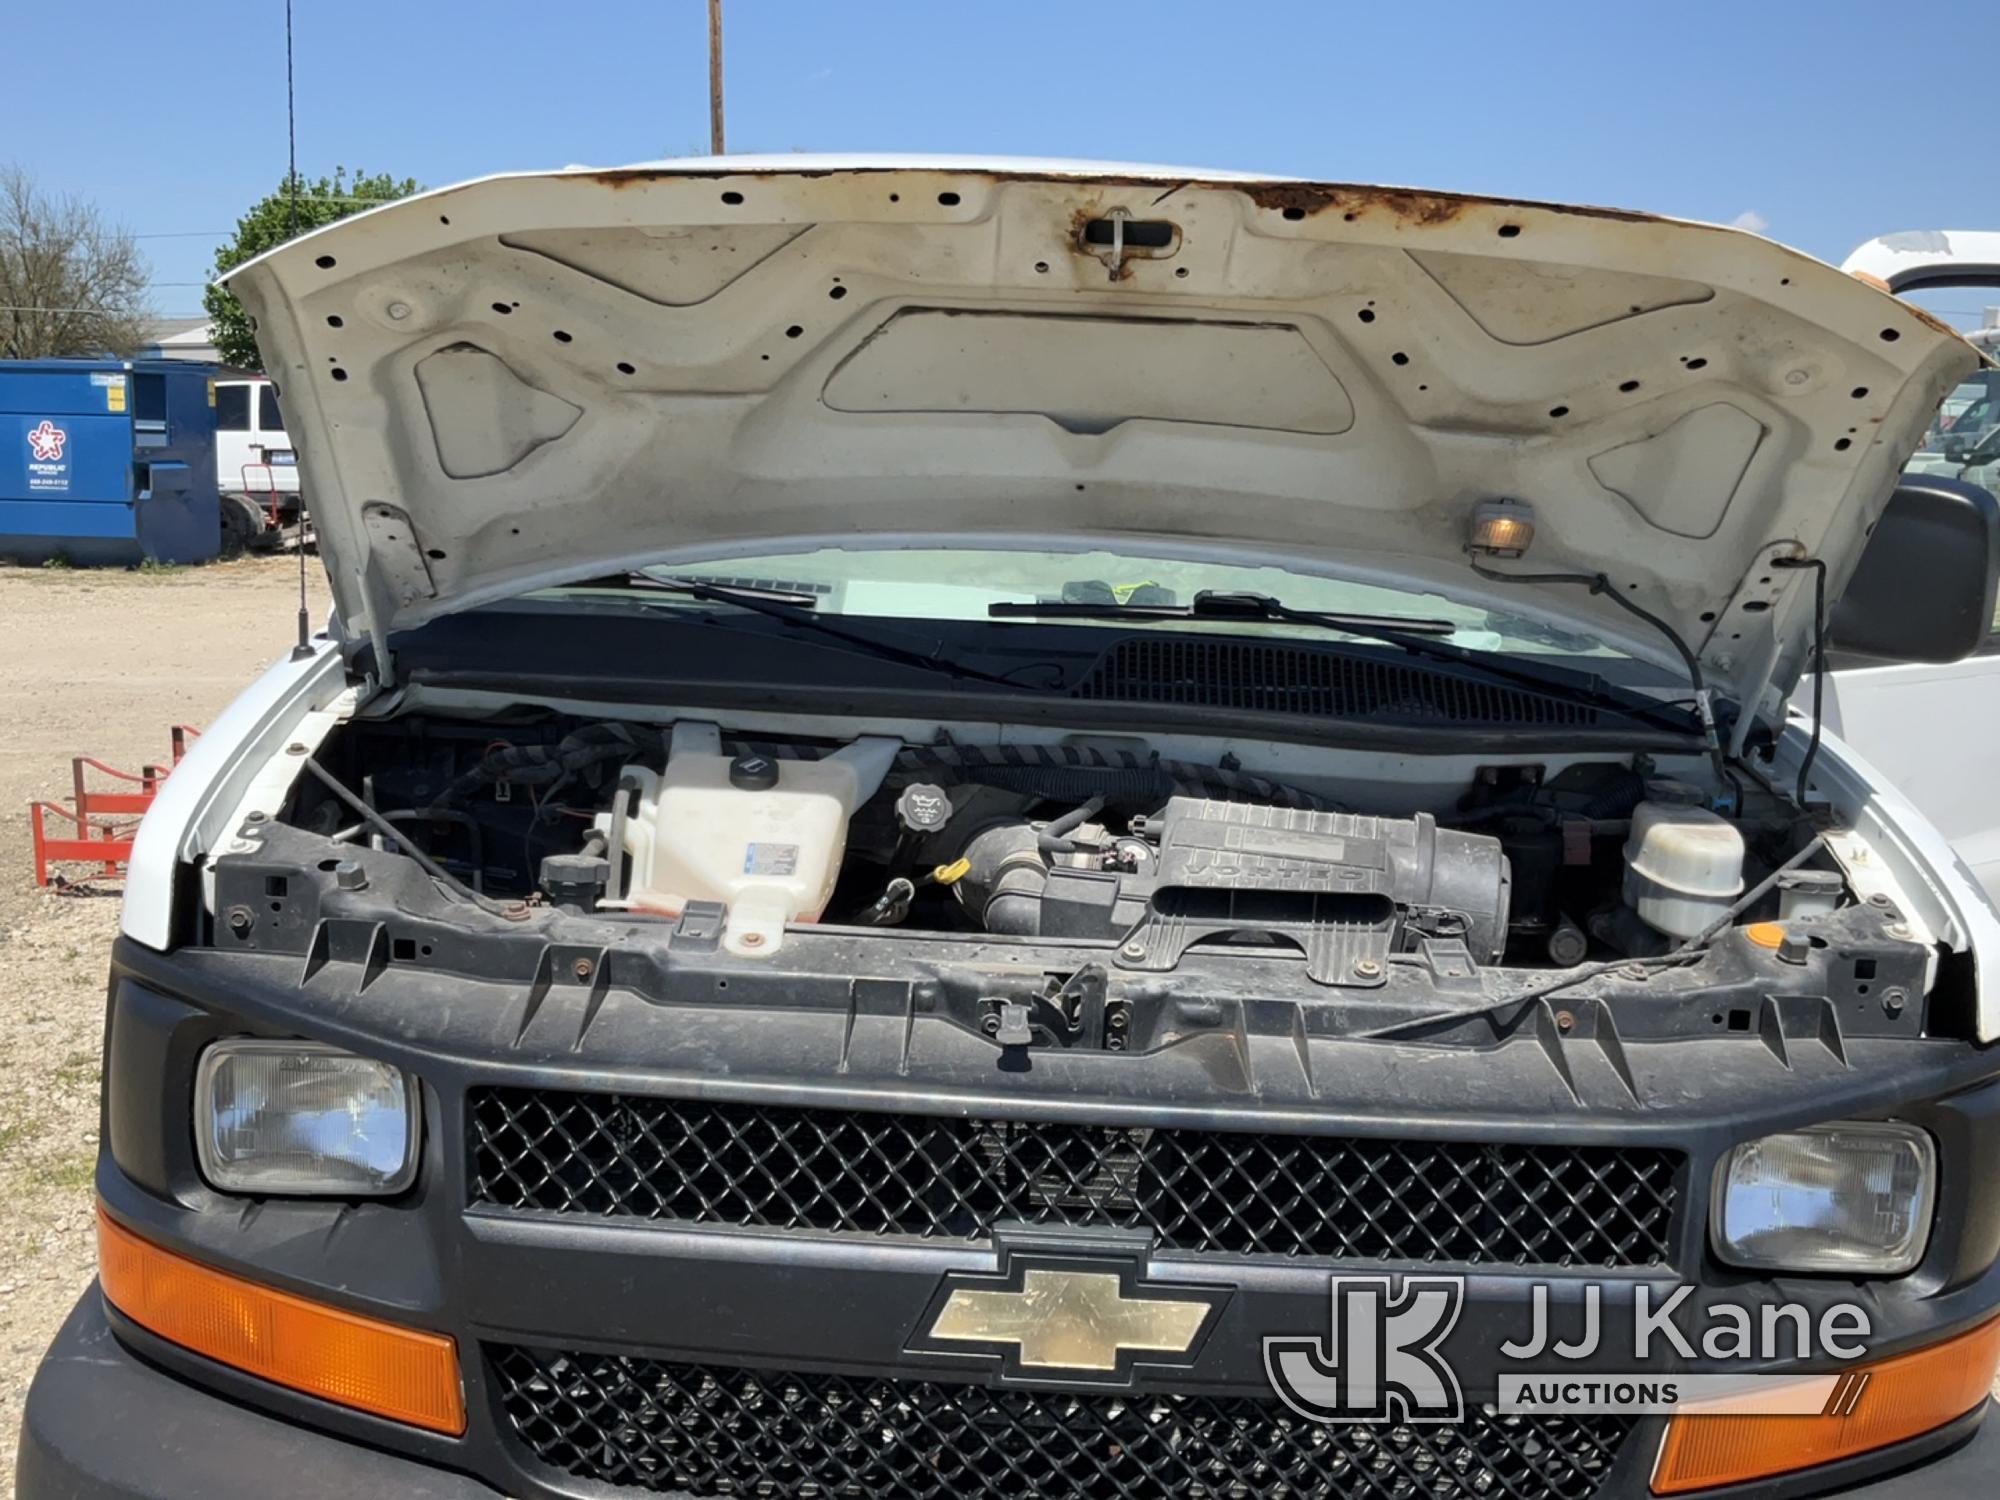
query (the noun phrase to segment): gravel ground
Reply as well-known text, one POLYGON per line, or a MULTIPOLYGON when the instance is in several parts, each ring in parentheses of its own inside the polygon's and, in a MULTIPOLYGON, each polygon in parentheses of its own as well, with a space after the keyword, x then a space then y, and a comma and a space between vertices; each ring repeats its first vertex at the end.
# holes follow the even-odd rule
MULTIPOLYGON (((58 571, 0 566, 0 875, 0 1036, 7 1037, 9 1086, 0 1097, 0 1495, 11 1495, 16 1435, 22 1401, 42 1351, 94 1271, 90 1178, 97 1147, 99 1060, 105 954, 118 922, 115 894, 41 892, 33 883, 25 809, 30 799, 58 799, 68 791, 69 757, 85 753, 125 770, 166 758, 170 724, 204 725, 293 640, 296 624, 296 562, 266 557, 161 573, 58 571)), ((328 598, 319 566, 309 562, 312 620, 324 620, 328 598)))
MULTIPOLYGON (((41 1353, 94 1270, 90 1180, 97 1146, 99 1065, 106 952, 117 925, 116 886, 107 894, 60 894, 37 889, 33 879, 25 804, 67 794, 70 756, 84 753, 125 770, 166 760, 170 724, 207 724, 265 664, 284 654, 296 631, 296 561, 261 558, 162 572, 51 570, 0 566, 0 858, 0 1036, 7 1038, 8 1085, 0 1097, 0 1495, 11 1495, 19 1409, 41 1353)), ((324 621, 327 607, 323 573, 309 560, 313 621, 324 621)))

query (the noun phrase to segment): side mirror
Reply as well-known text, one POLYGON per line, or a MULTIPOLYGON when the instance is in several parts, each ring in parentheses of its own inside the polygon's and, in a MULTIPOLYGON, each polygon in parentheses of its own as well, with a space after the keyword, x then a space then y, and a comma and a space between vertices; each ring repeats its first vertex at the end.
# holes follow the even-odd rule
POLYGON ((1938 476, 1905 475, 1876 525, 1856 569, 1830 614, 1829 651, 1879 662, 1952 662, 1974 653, 1992 633, 2000 575, 2000 500, 1978 485, 1938 476))

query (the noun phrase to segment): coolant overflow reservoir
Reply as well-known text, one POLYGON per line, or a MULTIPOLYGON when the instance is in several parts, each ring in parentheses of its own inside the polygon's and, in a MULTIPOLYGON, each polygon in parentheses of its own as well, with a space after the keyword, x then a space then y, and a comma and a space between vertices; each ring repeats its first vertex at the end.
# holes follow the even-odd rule
POLYGON ((1723 915, 1743 889, 1744 841, 1735 824, 1680 795, 1677 787, 1661 786, 1658 796, 1650 785, 1646 797, 1634 810, 1625 854, 1624 899, 1650 927, 1679 939, 1695 937, 1723 915))
POLYGON ((626 820, 624 846, 632 858, 631 908, 677 916, 689 901, 719 901, 728 907, 722 946, 743 957, 771 954, 782 945, 785 923, 817 921, 832 894, 838 876, 850 817, 879 787, 903 745, 894 738, 864 738, 818 760, 778 760, 762 755, 724 755, 717 725, 676 723, 663 775, 635 766, 625 774, 640 787, 639 809, 626 820))

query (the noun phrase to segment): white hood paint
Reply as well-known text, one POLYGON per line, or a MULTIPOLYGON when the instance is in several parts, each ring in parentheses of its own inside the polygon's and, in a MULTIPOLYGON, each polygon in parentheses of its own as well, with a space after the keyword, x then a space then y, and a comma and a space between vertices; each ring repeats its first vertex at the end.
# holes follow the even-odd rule
POLYGON ((1821 555, 1837 593, 1931 412, 1978 356, 1928 316, 1819 262, 1742 232, 1623 213, 1401 190, 1073 163, 788 158, 700 160, 495 177, 401 201, 304 237, 232 273, 283 397, 343 627, 391 652, 393 632, 499 596, 632 564, 870 539, 1044 547, 1116 541, 1398 581, 1573 624, 1678 672, 1678 659, 1658 635, 1579 586, 1485 584, 1461 551, 1468 510, 1490 496, 1530 501, 1540 522, 1535 548, 1512 571, 1606 573, 1624 597, 1665 618, 1700 652, 1714 687, 1776 720, 1810 638, 1811 572, 1766 568, 1773 556, 1821 555), (1080 226, 1118 211, 1171 226, 1169 244, 1125 259, 1116 278, 1080 226))

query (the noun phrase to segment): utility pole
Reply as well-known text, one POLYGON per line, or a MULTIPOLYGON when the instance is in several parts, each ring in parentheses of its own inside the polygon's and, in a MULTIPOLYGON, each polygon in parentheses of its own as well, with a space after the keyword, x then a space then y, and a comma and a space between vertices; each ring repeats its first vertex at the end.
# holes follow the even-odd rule
POLYGON ((709 68, 711 135, 711 154, 719 156, 725 153, 724 128, 722 41, 722 0, 708 0, 709 34, 709 68))

